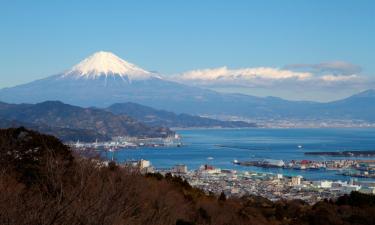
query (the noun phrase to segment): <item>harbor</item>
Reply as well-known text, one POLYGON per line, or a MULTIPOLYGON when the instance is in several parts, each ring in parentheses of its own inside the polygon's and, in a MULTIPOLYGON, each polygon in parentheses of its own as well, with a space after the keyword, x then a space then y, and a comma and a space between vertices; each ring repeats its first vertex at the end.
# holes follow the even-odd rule
POLYGON ((326 170, 333 170, 338 171, 339 174, 346 176, 365 178, 375 178, 375 160, 351 160, 347 159, 343 160, 329 160, 325 161, 303 160, 291 160, 285 163, 283 160, 267 159, 262 160, 246 161, 242 161, 234 160, 233 164, 244 166, 252 166, 266 168, 277 168, 293 170, 321 170, 322 174, 326 170))
POLYGON ((180 137, 177 133, 173 136, 169 136, 165 138, 148 138, 126 137, 114 137, 111 141, 101 142, 97 141, 93 142, 81 142, 79 141, 66 143, 71 147, 79 151, 91 150, 98 151, 111 151, 111 152, 123 149, 131 149, 146 148, 169 147, 180 147, 183 145, 180 137))
MULTIPOLYGON (((285 176, 295 176, 300 175, 309 180, 338 180, 349 181, 351 177, 341 174, 351 168, 360 168, 360 161, 367 165, 373 158, 344 157, 340 158, 336 157, 309 155, 303 153, 313 151, 331 151, 337 149, 354 149, 366 150, 375 146, 375 132, 371 129, 358 131, 354 133, 359 136, 371 135, 357 143, 358 136, 344 139, 340 138, 347 130, 333 129, 329 131, 321 129, 205 129, 186 129, 177 131, 180 139, 175 141, 175 145, 168 142, 164 145, 163 141, 151 142, 147 147, 144 140, 128 141, 134 143, 138 143, 137 147, 119 148, 113 151, 96 149, 104 157, 113 158, 117 162, 121 163, 131 159, 137 160, 142 158, 150 160, 158 168, 167 168, 172 167, 177 163, 186 164, 189 168, 196 169, 205 164, 213 165, 218 168, 242 171, 249 170, 262 173, 279 173, 285 176), (249 166, 234 164, 234 159, 240 162, 269 160, 277 165, 249 166), (285 169, 280 165, 285 164, 285 169), (325 136, 321 137, 322 131, 325 136)), ((375 180, 366 176, 357 177, 359 181, 365 179, 375 180)))

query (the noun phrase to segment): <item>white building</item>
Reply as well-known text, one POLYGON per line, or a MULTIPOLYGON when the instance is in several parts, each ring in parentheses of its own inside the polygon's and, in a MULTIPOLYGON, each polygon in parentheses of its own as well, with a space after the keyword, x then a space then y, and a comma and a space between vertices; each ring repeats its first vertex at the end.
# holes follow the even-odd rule
POLYGON ((151 165, 150 161, 141 159, 139 162, 139 168, 142 169, 150 167, 151 165))
POLYGON ((303 177, 301 176, 294 176, 296 177, 292 177, 291 181, 291 185, 294 186, 296 186, 301 185, 301 181, 303 177))
POLYGON ((318 181, 314 181, 312 182, 314 186, 318 187, 319 188, 331 188, 332 186, 332 181, 324 180, 320 180, 318 181))
POLYGON ((177 164, 179 165, 175 165, 172 170, 174 173, 187 173, 188 171, 187 166, 183 164, 177 164))

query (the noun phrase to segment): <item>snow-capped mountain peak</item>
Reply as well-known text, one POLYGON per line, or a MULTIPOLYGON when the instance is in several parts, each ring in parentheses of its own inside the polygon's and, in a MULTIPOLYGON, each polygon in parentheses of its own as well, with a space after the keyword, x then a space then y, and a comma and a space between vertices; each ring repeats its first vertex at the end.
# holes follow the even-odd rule
POLYGON ((102 76, 108 77, 109 76, 118 76, 132 80, 141 79, 146 79, 151 77, 155 77, 156 75, 137 66, 124 60, 112 53, 108 52, 101 51, 95 53, 82 61, 63 74, 63 77, 72 77, 79 78, 94 79, 98 78, 102 76))

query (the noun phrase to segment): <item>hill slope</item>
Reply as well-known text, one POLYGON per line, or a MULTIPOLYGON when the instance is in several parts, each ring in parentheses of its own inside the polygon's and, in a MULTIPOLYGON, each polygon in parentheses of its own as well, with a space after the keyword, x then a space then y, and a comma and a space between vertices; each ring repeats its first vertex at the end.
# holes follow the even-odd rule
POLYGON ((78 140, 84 142, 95 142, 96 140, 101 141, 107 141, 111 140, 111 136, 100 134, 94 130, 84 129, 76 129, 48 126, 44 124, 32 123, 23 122, 12 120, 8 120, 0 117, 0 128, 12 128, 23 127, 58 137, 59 139, 65 142, 74 142, 78 140))
POLYGON ((216 127, 231 128, 252 127, 256 127, 256 124, 239 121, 222 121, 198 116, 194 116, 187 114, 178 114, 170 112, 163 110, 157 110, 153 108, 141 105, 136 103, 120 103, 114 104, 105 109, 111 112, 118 115, 127 115, 140 121, 148 125, 154 126, 173 127, 185 128, 194 127, 216 127))
POLYGON ((104 138, 108 137, 123 136, 154 137, 164 137, 173 134, 173 132, 166 128, 151 127, 137 121, 125 115, 115 115, 109 112, 99 109, 83 108, 66 104, 56 101, 48 101, 43 103, 33 104, 19 104, 21 105, 0 103, 0 117, 9 121, 16 121, 33 125, 42 128, 39 130, 48 129, 57 129, 55 128, 74 130, 78 133, 81 131, 93 133, 92 135, 104 138))

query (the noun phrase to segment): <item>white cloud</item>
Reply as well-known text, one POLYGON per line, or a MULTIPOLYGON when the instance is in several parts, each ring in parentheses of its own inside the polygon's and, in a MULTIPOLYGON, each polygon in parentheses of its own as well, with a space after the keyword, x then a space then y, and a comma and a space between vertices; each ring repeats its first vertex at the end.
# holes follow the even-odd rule
POLYGON ((227 80, 247 80, 247 81, 256 79, 277 80, 291 79, 304 80, 311 78, 312 74, 308 72, 296 72, 294 71, 268 67, 245 68, 237 69, 229 69, 226 67, 222 67, 218 68, 210 69, 195 70, 189 71, 182 74, 177 79, 188 80, 204 81, 227 80))
POLYGON ((351 81, 358 80, 360 77, 358 75, 354 74, 352 75, 325 75, 320 77, 321 80, 328 82, 336 82, 347 81, 351 81))
POLYGON ((322 100, 337 99, 347 95, 347 93, 353 93, 368 89, 375 88, 375 77, 363 74, 360 66, 341 61, 333 61, 314 64, 296 64, 287 66, 282 68, 270 67, 254 67, 233 69, 225 67, 192 70, 173 76, 172 80, 183 83, 211 89, 222 92, 237 93, 264 96, 277 96, 291 99, 306 100, 322 100))
POLYGON ((315 64, 314 68, 321 68, 314 70, 301 71, 299 66, 298 71, 291 69, 283 69, 271 67, 261 67, 233 69, 224 67, 205 69, 193 70, 182 73, 173 77, 174 80, 188 84, 212 88, 230 88, 231 90, 249 88, 261 88, 269 90, 276 88, 288 90, 299 89, 328 89, 357 88, 361 87, 366 88, 374 85, 369 81, 373 80, 360 74, 348 74, 350 71, 355 72, 354 66, 337 62, 335 63, 328 63, 315 64), (341 69, 342 73, 337 72, 341 69))

